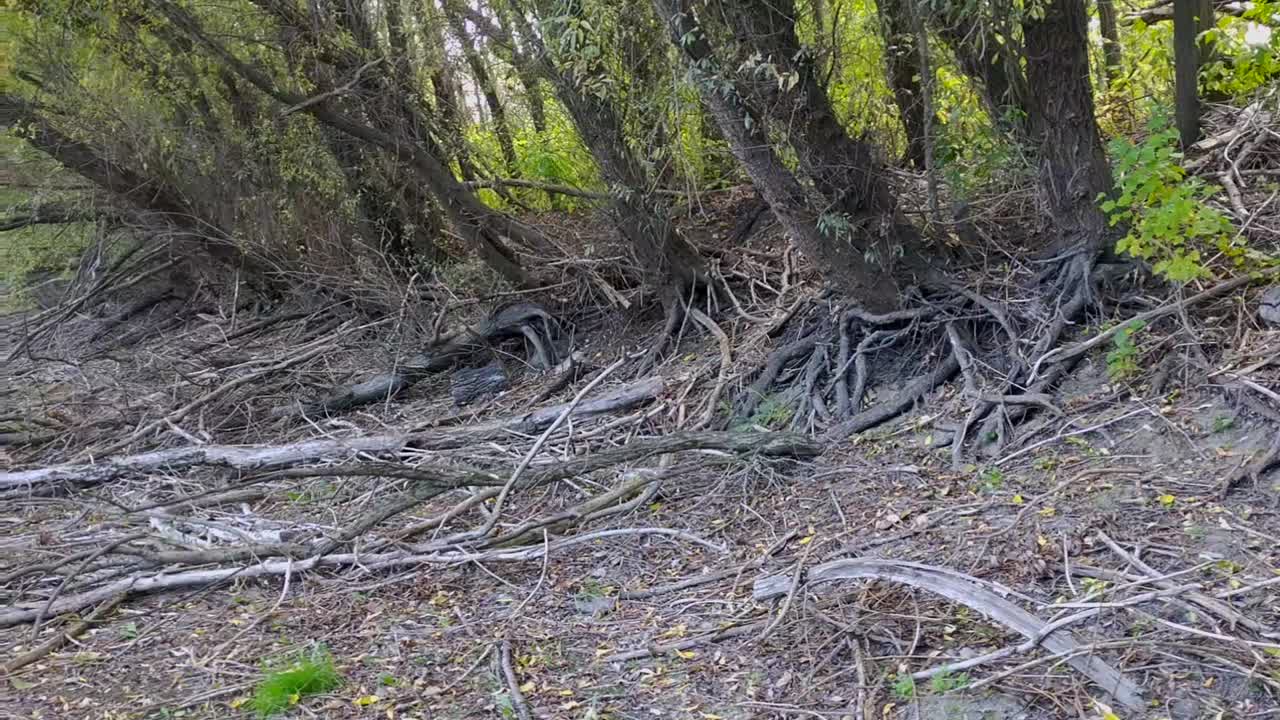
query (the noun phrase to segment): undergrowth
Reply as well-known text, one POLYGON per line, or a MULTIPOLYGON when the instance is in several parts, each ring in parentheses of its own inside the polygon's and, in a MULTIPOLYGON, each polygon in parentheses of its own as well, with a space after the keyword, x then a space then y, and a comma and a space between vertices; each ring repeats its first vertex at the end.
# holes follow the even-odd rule
POLYGON ((308 654, 299 656, 285 668, 269 670, 267 675, 257 686, 250 705, 260 719, 269 717, 298 703, 302 697, 327 692, 337 687, 342 682, 331 657, 324 648, 317 648, 308 654))

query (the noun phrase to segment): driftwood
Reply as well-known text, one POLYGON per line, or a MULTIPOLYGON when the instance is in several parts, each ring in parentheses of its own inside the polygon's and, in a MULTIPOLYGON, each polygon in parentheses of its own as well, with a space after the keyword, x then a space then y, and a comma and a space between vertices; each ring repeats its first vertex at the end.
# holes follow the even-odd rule
POLYGON ((531 364, 541 369, 552 368, 560 360, 557 348, 558 326, 551 314, 534 304, 519 303, 499 310, 481 323, 445 339, 426 351, 404 361, 389 371, 381 373, 361 382, 333 389, 327 396, 311 401, 301 401, 273 408, 272 415, 276 417, 336 413, 370 403, 386 401, 428 376, 448 370, 480 352, 504 340, 515 338, 526 338, 534 348, 531 364))
MULTIPOLYGON (((310 462, 349 458, 361 453, 377 456, 395 453, 403 448, 446 449, 461 447, 509 431, 528 433, 547 427, 566 409, 567 404, 544 408, 521 415, 503 418, 449 431, 388 433, 357 438, 312 440, 282 446, 200 446, 169 449, 83 464, 69 464, 0 474, 0 490, 31 489, 35 487, 66 484, 81 487, 93 486, 128 475, 152 472, 175 472, 198 466, 215 466, 247 471, 272 470, 310 462)), ((664 387, 661 378, 653 377, 625 386, 605 395, 579 403, 570 416, 581 419, 634 407, 653 401, 664 387)))
MULTIPOLYGON (((1134 711, 1142 711, 1145 705, 1140 688, 1104 661, 1090 654, 1088 646, 1079 642, 1067 631, 1048 628, 1045 622, 963 574, 942 568, 902 561, 871 559, 854 559, 829 562, 810 569, 805 578, 805 587, 812 592, 819 586, 839 581, 873 579, 900 583, 932 592, 964 605, 1042 645, 1114 697, 1117 702, 1134 711)), ((753 596, 758 602, 788 595, 796 587, 790 574, 765 577, 756 582, 753 596)))
MULTIPOLYGON (((67 595, 15 603, 0 613, 0 627, 33 622, 89 607, 122 594, 132 595, 208 585, 227 580, 290 575, 319 568, 358 568, 369 571, 474 561, 499 562, 527 562, 573 547, 611 537, 655 535, 696 543, 723 553, 725 549, 685 532, 667 528, 610 529, 522 546, 511 546, 524 532, 493 537, 473 536, 474 543, 453 535, 428 545, 391 545, 386 542, 360 543, 360 551, 342 549, 388 519, 456 487, 504 485, 500 474, 426 463, 411 467, 385 463, 297 469, 304 474, 384 476, 411 479, 410 489, 369 512, 338 532, 307 543, 283 543, 183 551, 155 552, 125 545, 137 537, 120 538, 90 555, 83 564, 114 552, 151 564, 149 568, 67 595), (220 567, 182 570, 182 566, 218 563, 220 567)), ((783 433, 692 432, 637 439, 630 443, 529 470, 516 485, 521 488, 537 487, 648 457, 687 451, 710 450, 742 456, 813 457, 822 449, 802 436, 783 433)), ((613 508, 583 507, 582 520, 609 515, 613 508)), ((625 484, 617 492, 596 499, 597 503, 621 499, 629 492, 625 484)), ((550 528, 552 521, 576 519, 559 516, 526 527, 550 528)), ((244 452, 264 457, 264 448, 240 448, 244 452)), ((657 481, 664 474, 652 472, 647 479, 657 481)), ((231 449, 215 448, 222 455, 231 449)), ((278 463, 284 454, 273 455, 278 463)), ((136 457, 132 467, 142 465, 136 457)))

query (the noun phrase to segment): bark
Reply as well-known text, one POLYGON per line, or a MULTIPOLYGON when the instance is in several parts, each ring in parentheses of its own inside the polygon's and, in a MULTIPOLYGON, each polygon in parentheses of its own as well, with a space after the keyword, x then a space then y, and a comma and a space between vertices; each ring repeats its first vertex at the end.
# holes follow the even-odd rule
POLYGON ((484 59, 476 48, 474 39, 467 30, 462 16, 451 12, 446 12, 446 16, 455 38, 461 46, 464 58, 491 114, 495 133, 498 139, 506 168, 512 176, 519 177, 518 161, 505 107, 497 91, 497 87, 484 59))
POLYGON ((847 221, 854 253, 877 258, 881 275, 890 274, 893 258, 903 255, 914 261, 919 255, 919 235, 899 214, 890 186, 870 143, 850 138, 834 112, 830 100, 818 80, 810 54, 801 48, 794 29, 794 0, 716 0, 716 13, 726 19, 735 39, 736 57, 743 62, 756 52, 775 68, 778 77, 755 75, 740 82, 746 101, 767 115, 777 132, 786 132, 802 170, 826 200, 831 212, 842 214, 847 221))
POLYGON ((700 91, 735 156, 747 171, 756 187, 807 258, 832 282, 870 308, 878 310, 892 306, 897 298, 891 277, 871 269, 860 250, 841 238, 828 238, 817 228, 818 214, 813 209, 804 189, 774 151, 760 114, 749 106, 720 70, 707 37, 695 18, 686 0, 653 0, 656 11, 669 25, 674 45, 686 56, 700 91))
POLYGON ((1027 81, 1032 91, 1030 127, 1039 150, 1039 190, 1058 236, 1055 251, 1082 250, 1092 253, 1102 250, 1108 224, 1096 203, 1097 196, 1111 191, 1112 179, 1095 118, 1088 55, 1087 22, 1083 0, 1052 0, 1046 5, 1043 19, 1024 19, 1023 30, 1027 55, 1027 81))
POLYGON ((920 80, 923 76, 915 33, 910 18, 910 11, 906 4, 915 0, 879 0, 877 7, 881 30, 885 46, 885 59, 888 82, 894 98, 907 141, 906 161, 918 169, 925 168, 925 111, 920 80))

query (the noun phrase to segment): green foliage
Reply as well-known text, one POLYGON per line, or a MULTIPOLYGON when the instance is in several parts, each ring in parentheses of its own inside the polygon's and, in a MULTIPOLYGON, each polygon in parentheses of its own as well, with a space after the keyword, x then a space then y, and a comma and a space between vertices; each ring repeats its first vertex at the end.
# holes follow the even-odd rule
POLYGON ((1133 334, 1145 328, 1145 321, 1132 321, 1116 333, 1113 339, 1113 349, 1107 353, 1106 359, 1109 377, 1114 381, 1121 381, 1132 377, 1138 374, 1139 368, 1137 362, 1139 355, 1139 351, 1133 340, 1133 334))
POLYGON ((915 681, 909 674, 903 674, 898 677, 892 686, 892 691, 895 697, 901 700, 910 700, 915 697, 917 689, 915 681))
POLYGON ((1211 275, 1202 257, 1202 250, 1215 247, 1228 258, 1242 262, 1245 250, 1232 238, 1233 228, 1224 215, 1205 203, 1217 191, 1199 178, 1188 174, 1178 163, 1181 153, 1177 150, 1178 134, 1169 124, 1166 114, 1157 112, 1152 119, 1149 136, 1139 144, 1121 137, 1110 144, 1116 175, 1116 197, 1102 200, 1101 208, 1109 214, 1112 225, 1125 224, 1129 232, 1116 244, 1117 251, 1152 262, 1155 272, 1174 282, 1186 282, 1211 275))
POLYGON ((1280 2, 1261 1, 1247 4, 1243 15, 1238 18, 1224 14, 1219 18, 1215 28, 1206 34, 1206 41, 1212 45, 1214 54, 1211 62, 1200 70, 1201 86, 1210 94, 1244 99, 1280 76, 1280 31, 1275 28, 1275 18, 1280 12, 1280 2))
POLYGON ((1225 432, 1231 429, 1235 426, 1235 421, 1233 417, 1229 416, 1217 416, 1213 419, 1212 428, 1212 433, 1220 433, 1225 432))
POLYGON ((793 410, 791 406, 776 396, 770 395, 760 403, 751 419, 751 424, 773 429, 779 429, 789 424, 793 416, 793 410))
POLYGON ((955 675, 948 673, 943 673, 930 678, 930 689, 936 693, 943 693, 948 692, 966 687, 969 683, 970 679, 967 673, 962 673, 955 675))
POLYGON ((330 655, 321 647, 308 654, 299 656, 291 663, 284 667, 271 670, 257 686, 250 704, 258 716, 264 718, 275 714, 298 702, 304 696, 328 692, 342 683, 330 655))
POLYGON ((989 492, 995 492, 1001 489, 1004 483, 1004 474, 999 468, 991 467, 984 470, 981 475, 981 482, 984 489, 989 492))

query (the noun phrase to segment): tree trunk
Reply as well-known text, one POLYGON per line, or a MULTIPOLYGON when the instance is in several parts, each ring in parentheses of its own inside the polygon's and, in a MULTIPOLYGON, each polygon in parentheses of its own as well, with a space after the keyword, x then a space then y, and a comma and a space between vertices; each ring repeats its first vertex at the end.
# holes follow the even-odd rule
POLYGON ((91 147, 64 134, 54 127, 25 101, 16 96, 0 93, 0 128, 10 128, 19 123, 25 126, 24 139, 67 169, 78 174, 111 195, 119 198, 139 212, 152 224, 167 225, 187 230, 183 235, 197 239, 200 248, 222 263, 249 273, 257 283, 266 279, 263 269, 242 252, 228 234, 175 188, 104 157, 91 147))
MULTIPOLYGON (((644 272, 657 287, 664 289, 664 303, 668 303, 702 281, 706 269, 700 255, 674 228, 663 205, 652 194, 653 185, 640 162, 626 143, 621 119, 608 101, 581 89, 580 78, 569 76, 556 67, 544 42, 514 5, 510 14, 517 33, 529 43, 531 57, 514 59, 531 67, 551 83, 561 103, 569 113, 582 139, 616 198, 611 207, 620 233, 634 249, 644 272)), ((456 0, 446 0, 446 4, 480 28, 499 46, 515 48, 511 35, 456 0)), ((560 10, 571 16, 581 9, 571 1, 560 10)))
POLYGON ((763 120, 758 112, 754 111, 721 72, 707 37, 695 18, 686 0, 653 0, 655 11, 669 24, 673 43, 686 56, 700 91, 736 157, 751 177, 756 187, 810 262, 820 270, 826 279, 873 310, 887 309, 896 303, 896 290, 890 275, 870 268, 861 251, 842 237, 827 237, 819 230, 817 213, 813 210, 804 189, 774 151, 763 120))
POLYGON ((877 8, 884 45, 887 76, 907 142, 905 160, 917 169, 925 168, 925 111, 920 81, 923 76, 916 39, 907 4, 915 0, 878 0, 877 8))
POLYGON ((1105 75, 1109 86, 1114 83, 1121 68, 1122 58, 1122 47, 1119 41, 1116 12, 1114 0, 1095 0, 1099 19, 1104 60, 1105 75))
POLYGON ((1023 30, 1027 55, 1027 79, 1031 94, 1030 127, 1039 150, 1039 190, 1058 236, 1054 251, 1081 250, 1094 254, 1102 249, 1108 224, 1096 201, 1097 196, 1111 191, 1112 178, 1096 123, 1089 68, 1087 26, 1084 0, 1049 0, 1041 20, 1024 19, 1023 30))
POLYGON ((518 161, 505 107, 499 95, 493 78, 471 35, 467 31, 463 17, 449 11, 446 3, 446 16, 455 38, 459 43, 468 66, 493 120, 494 131, 498 139, 507 172, 513 177, 518 177, 518 161))
POLYGON ((937 13, 932 16, 932 22, 939 35, 952 51, 962 72, 977 88, 993 124, 1021 138, 1027 137, 1031 101, 1027 78, 1023 74, 1022 57, 999 37, 1009 38, 1011 34, 1008 29, 998 34, 990 21, 981 22, 960 10, 947 13, 937 13))
POLYGON ((800 46, 794 28, 794 5, 792 0, 716 0, 716 14, 727 18, 736 40, 738 58, 749 66, 756 52, 776 69, 777 78, 753 72, 739 84, 749 104, 766 112, 778 131, 786 131, 803 173, 810 178, 841 226, 848 225, 848 239, 859 254, 874 258, 883 273, 890 273, 894 258, 904 256, 913 261, 919 258, 919 235, 900 215, 885 174, 870 144, 850 137, 837 117, 815 74, 814 66, 800 46))

